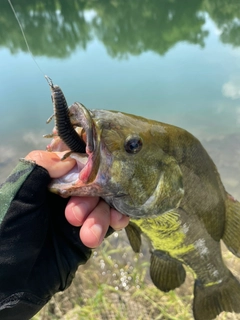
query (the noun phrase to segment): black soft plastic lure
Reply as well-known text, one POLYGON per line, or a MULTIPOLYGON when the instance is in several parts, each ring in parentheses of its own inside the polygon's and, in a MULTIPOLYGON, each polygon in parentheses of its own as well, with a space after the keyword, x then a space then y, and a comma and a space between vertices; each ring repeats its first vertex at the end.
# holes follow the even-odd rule
POLYGON ((55 122, 59 137, 62 139, 65 144, 69 147, 72 152, 81 153, 86 153, 86 145, 84 141, 80 137, 75 130, 73 126, 70 121, 69 110, 64 94, 59 86, 53 84, 52 80, 46 76, 46 78, 51 89, 51 95, 54 108, 54 112, 55 122))

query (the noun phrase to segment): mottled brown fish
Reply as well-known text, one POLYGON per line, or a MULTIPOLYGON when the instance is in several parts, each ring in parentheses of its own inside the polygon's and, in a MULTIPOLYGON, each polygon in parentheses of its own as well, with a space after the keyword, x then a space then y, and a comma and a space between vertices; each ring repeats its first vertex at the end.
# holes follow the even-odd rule
MULTIPOLYGON (((126 231, 134 252, 140 252, 141 234, 145 235, 151 242, 151 255, 150 272, 153 283, 164 292, 177 288, 184 282, 186 273, 183 265, 189 266, 195 274, 193 313, 196 320, 211 320, 223 311, 240 313, 240 284, 223 262, 220 246, 221 238, 231 252, 240 258, 240 203, 227 193, 224 188, 215 165, 199 141, 187 131, 171 125, 120 112, 103 110, 88 110, 79 103, 75 103, 67 110, 70 121, 66 126, 72 126, 79 135, 79 144, 85 148, 86 153, 73 152, 69 155, 77 161, 75 168, 65 176, 53 180, 50 186, 50 190, 64 197, 73 196, 100 196, 119 211, 131 217, 131 221, 126 231)), ((48 147, 49 151, 70 150, 71 134, 66 139, 60 132, 59 136, 55 136, 48 147)), ((61 88, 51 85, 52 95, 61 88)), ((57 127, 61 120, 56 116, 57 127)))

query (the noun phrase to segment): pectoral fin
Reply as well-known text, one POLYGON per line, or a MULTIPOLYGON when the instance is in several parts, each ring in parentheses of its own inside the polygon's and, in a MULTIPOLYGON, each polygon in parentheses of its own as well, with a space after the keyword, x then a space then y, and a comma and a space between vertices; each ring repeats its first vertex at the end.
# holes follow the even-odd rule
POLYGON ((125 228, 127 236, 129 240, 130 244, 132 248, 135 253, 139 253, 140 252, 141 242, 141 230, 137 225, 132 222, 130 222, 126 228, 125 228))
POLYGON ((167 292, 173 290, 181 285, 185 281, 186 273, 184 268, 180 262, 161 250, 157 250, 152 252, 150 266, 150 274, 152 281, 156 287, 162 291, 167 292))

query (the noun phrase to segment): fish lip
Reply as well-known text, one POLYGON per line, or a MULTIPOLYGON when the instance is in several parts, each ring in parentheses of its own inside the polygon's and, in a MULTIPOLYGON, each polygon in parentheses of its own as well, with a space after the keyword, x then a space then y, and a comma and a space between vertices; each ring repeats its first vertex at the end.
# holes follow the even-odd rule
POLYGON ((94 127, 93 115, 90 110, 89 110, 82 104, 78 102, 76 102, 71 105, 69 109, 70 111, 70 120, 72 125, 78 127, 82 127, 84 130, 86 134, 86 141, 85 139, 86 147, 86 153, 89 154, 93 153, 95 148, 97 139, 96 137, 96 133, 94 129, 95 125, 94 127))
MULTIPOLYGON (((77 102, 69 107, 70 113, 70 120, 75 129, 81 132, 81 136, 78 138, 84 140, 86 144, 86 154, 66 151, 66 153, 70 153, 70 157, 76 161, 76 165, 66 174, 58 178, 52 180, 49 186, 50 191, 63 195, 67 195, 68 191, 72 193, 73 190, 92 182, 95 178, 97 174, 99 166, 100 161, 98 156, 99 150, 98 135, 95 124, 93 120, 93 113, 90 111, 83 105, 77 102), (84 130, 84 139, 82 136, 84 130)), ((50 151, 54 151, 54 141, 50 151)))

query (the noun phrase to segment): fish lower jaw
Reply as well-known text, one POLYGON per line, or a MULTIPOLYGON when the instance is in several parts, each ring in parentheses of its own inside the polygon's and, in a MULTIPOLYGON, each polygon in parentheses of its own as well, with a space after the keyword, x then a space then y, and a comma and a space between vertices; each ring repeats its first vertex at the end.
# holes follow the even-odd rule
POLYGON ((86 184, 79 180, 78 180, 74 183, 67 183, 63 184, 55 183, 55 181, 52 182, 49 186, 49 190, 53 193, 57 194, 64 198, 66 198, 72 196, 85 197, 83 196, 92 197, 99 197, 99 196, 103 197, 107 195, 107 196, 111 196, 110 194, 106 194, 105 190, 103 190, 101 186, 93 182, 93 183, 86 184))

